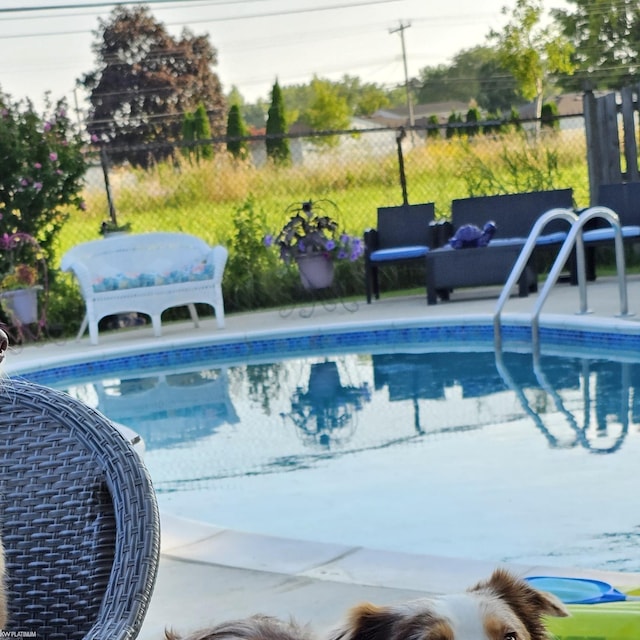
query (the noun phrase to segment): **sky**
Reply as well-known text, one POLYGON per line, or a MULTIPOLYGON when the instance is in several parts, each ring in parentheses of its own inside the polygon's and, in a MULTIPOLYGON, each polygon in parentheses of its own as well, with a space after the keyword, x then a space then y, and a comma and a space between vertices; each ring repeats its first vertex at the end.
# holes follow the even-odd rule
MULTIPOLYGON (((491 28, 499 30, 508 20, 500 9, 516 5, 514 0, 318 0, 148 0, 147 4, 155 18, 177 37, 185 26, 197 35, 207 34, 218 53, 217 73, 227 94, 234 85, 248 103, 261 99, 269 101, 271 88, 276 78, 282 86, 308 83, 315 76, 337 80, 346 74, 359 77, 362 81, 393 87, 405 81, 402 47, 403 33, 408 76, 415 77, 422 68, 450 62, 461 50, 484 44, 491 28)), ((91 47, 100 18, 106 19, 115 6, 101 0, 0 0, 0 89, 15 99, 29 98, 41 109, 46 91, 55 100, 66 96, 71 107, 86 109, 86 94, 77 87, 76 80, 97 66, 91 47)), ((563 0, 545 0, 544 9, 567 7, 563 0)))

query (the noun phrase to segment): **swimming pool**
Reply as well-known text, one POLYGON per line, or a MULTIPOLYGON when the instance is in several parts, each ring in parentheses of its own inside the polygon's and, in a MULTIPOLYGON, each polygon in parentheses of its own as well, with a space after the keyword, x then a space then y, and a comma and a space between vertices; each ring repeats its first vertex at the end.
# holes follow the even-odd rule
POLYGON ((567 357, 565 335, 546 353, 535 371, 523 340, 496 361, 486 327, 465 331, 465 341, 442 328, 384 331, 376 337, 369 331, 310 340, 303 335, 249 344, 230 344, 150 353, 24 374, 38 381, 66 390, 141 433, 147 443, 146 461, 158 492, 160 506, 167 511, 227 527, 274 535, 418 553, 548 565, 569 565, 628 571, 640 571, 636 550, 640 537, 640 500, 633 488, 640 444, 640 356, 628 345, 602 356, 612 338, 600 335, 594 344, 567 357), (296 357, 284 360, 276 354, 284 351, 296 357))

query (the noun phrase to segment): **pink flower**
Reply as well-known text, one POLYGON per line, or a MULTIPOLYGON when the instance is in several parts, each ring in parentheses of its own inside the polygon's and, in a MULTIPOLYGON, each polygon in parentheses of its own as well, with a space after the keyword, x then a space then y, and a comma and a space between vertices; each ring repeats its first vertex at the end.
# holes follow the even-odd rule
POLYGON ((44 131, 47 132, 51 130, 52 126, 52 124, 51 123, 47 121, 44 125, 44 131))
POLYGON ((21 186, 27 186, 28 184, 28 182, 26 178, 22 178, 20 181, 21 186))
POLYGON ((94 143, 98 142, 99 141, 99 137, 95 134, 92 134, 91 137, 91 142, 94 143))
POLYGON ((36 191, 37 192, 38 192, 42 189, 43 185, 43 183, 41 182, 34 182, 33 186, 36 191))
POLYGON ((58 157, 58 154, 55 152, 51 152, 49 155, 49 157, 50 161, 54 162, 57 161, 58 157))
POLYGON ((34 164, 34 168, 39 169, 43 168, 42 167, 41 163, 37 162, 34 164))

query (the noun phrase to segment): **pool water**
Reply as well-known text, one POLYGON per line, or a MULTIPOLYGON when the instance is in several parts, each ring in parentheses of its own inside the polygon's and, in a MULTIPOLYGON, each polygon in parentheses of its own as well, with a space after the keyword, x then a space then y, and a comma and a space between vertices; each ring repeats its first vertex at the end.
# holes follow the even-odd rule
POLYGON ((529 353, 506 353, 497 361, 492 350, 447 350, 399 353, 355 353, 337 356, 313 355, 248 364, 192 361, 169 370, 142 368, 55 384, 141 434, 146 444, 145 459, 157 491, 161 510, 226 527, 265 534, 407 552, 546 565, 576 566, 640 572, 640 495, 636 483, 640 446, 640 363, 544 355, 536 368, 529 353))

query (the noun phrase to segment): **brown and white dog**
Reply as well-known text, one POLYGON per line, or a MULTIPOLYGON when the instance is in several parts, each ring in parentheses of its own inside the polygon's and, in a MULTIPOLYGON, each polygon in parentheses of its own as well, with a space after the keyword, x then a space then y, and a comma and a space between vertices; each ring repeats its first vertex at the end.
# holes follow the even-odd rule
POLYGON ((479 583, 463 593, 418 600, 399 605, 381 607, 370 604, 362 604, 349 611, 347 625, 335 636, 334 640, 545 640, 549 637, 542 617, 547 616, 565 617, 569 615, 567 609, 554 595, 536 590, 524 581, 503 570, 496 570, 488 580, 479 583))
POLYGON ((299 626, 294 622, 285 622, 279 619, 263 615, 256 615, 249 618, 224 622, 216 626, 196 632, 183 638, 168 630, 165 635, 166 640, 313 640, 308 628, 299 626))
MULTIPOLYGON (((494 571, 490 578, 459 594, 446 595, 389 606, 378 606, 368 603, 358 605, 348 612, 346 625, 332 636, 331 640, 547 640, 548 636, 543 616, 569 616, 567 609, 554 595, 536 590, 523 580, 501 569, 494 571)), ((293 623, 259 615, 250 618, 228 622, 189 635, 181 640, 311 640, 311 633, 293 623)), ((179 636, 167 631, 165 640, 180 640, 179 636)))

